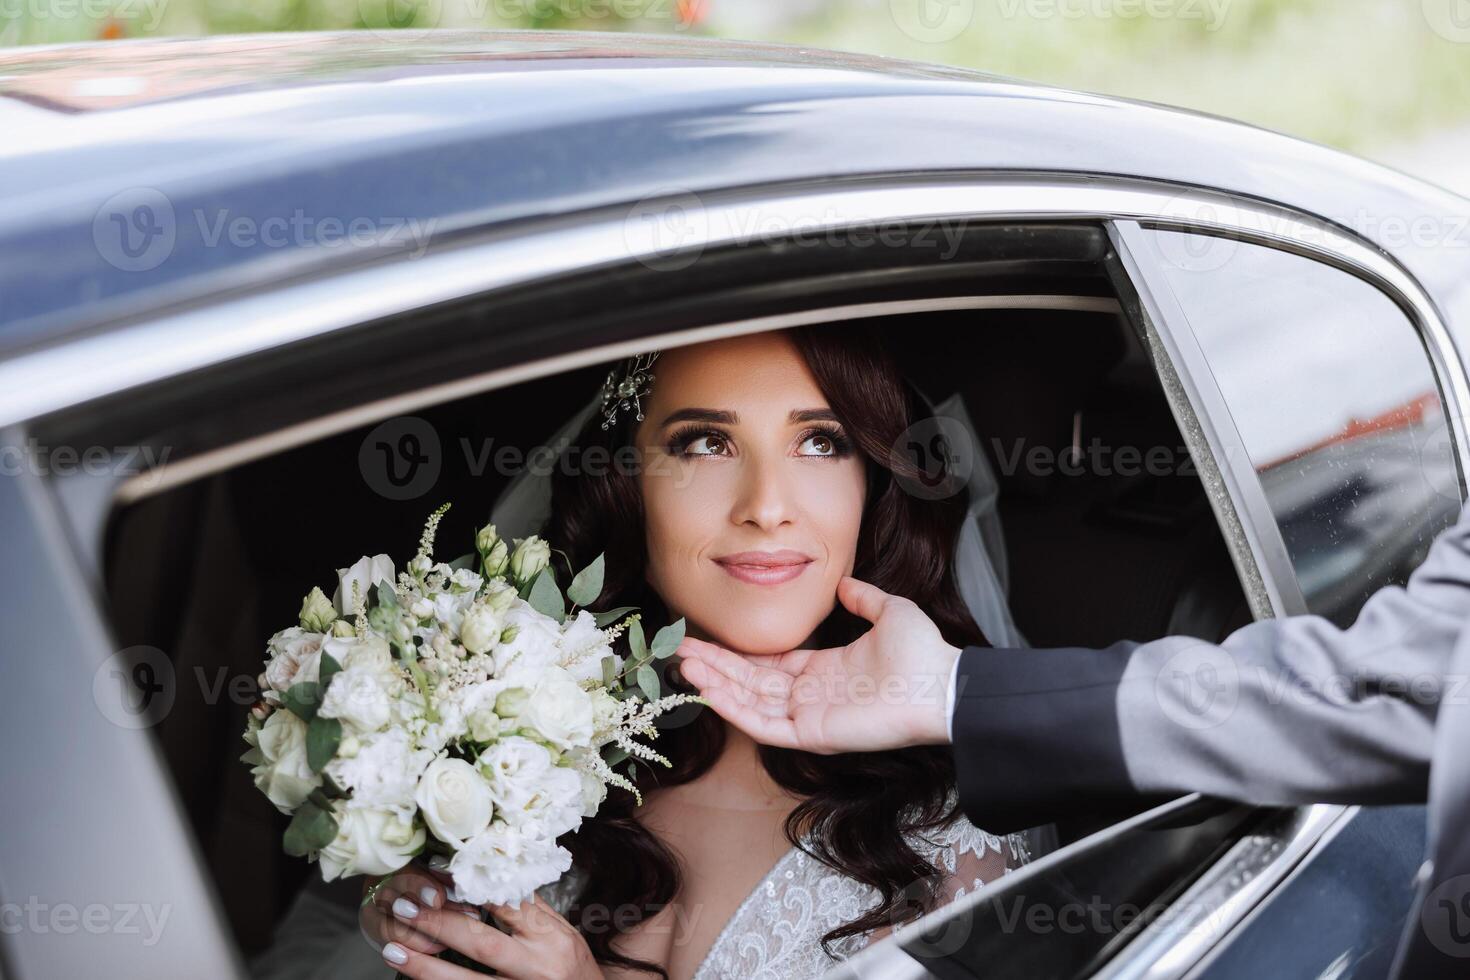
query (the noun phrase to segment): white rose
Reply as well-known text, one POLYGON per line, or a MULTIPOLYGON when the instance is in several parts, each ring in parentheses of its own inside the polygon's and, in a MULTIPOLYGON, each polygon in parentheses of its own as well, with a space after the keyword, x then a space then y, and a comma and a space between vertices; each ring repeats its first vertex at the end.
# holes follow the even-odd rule
POLYGON ((377 635, 370 635, 360 638, 355 636, 346 638, 333 637, 325 641, 323 648, 342 668, 369 668, 384 671, 392 670, 393 662, 391 650, 387 640, 377 635))
POLYGON ((337 758, 328 763, 326 770, 338 784, 353 791, 349 808, 362 806, 390 810, 411 818, 414 805, 414 794, 421 775, 432 761, 434 754, 427 750, 415 748, 409 734, 404 729, 394 728, 375 735, 359 738, 345 737, 337 758), (355 751, 347 755, 349 738, 356 742, 355 751))
POLYGON ((483 654, 489 652, 497 642, 506 624, 503 615, 487 602, 475 602, 466 612, 460 624, 459 631, 460 641, 471 654, 483 654))
POLYGON ((538 673, 548 667, 554 666, 560 661, 560 625, 553 619, 537 611, 527 603, 517 599, 505 613, 505 627, 515 627, 517 631, 511 641, 498 644, 494 649, 494 662, 496 674, 500 676, 538 673))
POLYGON ((256 744, 261 761, 251 769, 255 784, 282 813, 292 813, 322 782, 320 775, 312 771, 307 761, 306 744, 307 724, 288 710, 277 710, 270 715, 257 733, 256 744))
POLYGON ((309 632, 299 627, 291 627, 272 636, 268 644, 269 661, 265 671, 266 684, 273 690, 284 692, 297 681, 316 680, 321 647, 325 638, 324 634, 309 632), (303 667, 307 668, 308 676, 301 676, 303 667))
POLYGON ((548 838, 529 836, 500 821, 494 821, 487 829, 467 842, 448 863, 455 886, 452 900, 477 904, 509 904, 517 907, 538 888, 556 880, 571 867, 571 853, 548 838))
POLYGON ((563 750, 590 745, 593 733, 593 711, 592 702, 587 693, 564 670, 553 668, 548 671, 534 690, 518 720, 523 727, 529 725, 547 741, 563 750))
POLYGON ((493 811, 491 793, 486 781, 472 765, 463 759, 441 758, 431 763, 420 779, 415 798, 429 828, 440 840, 459 848, 489 825, 493 811))
POLYGON ((379 554, 370 558, 365 556, 361 558, 349 568, 338 568, 339 583, 332 602, 341 616, 352 616, 355 612, 353 601, 353 582, 358 584, 362 600, 367 604, 374 588, 380 582, 385 581, 392 585, 396 583, 396 572, 390 556, 379 554))
POLYGON ((350 809, 339 804, 333 809, 340 828, 336 839, 320 851, 319 858, 324 880, 331 881, 337 878, 362 874, 384 875, 403 867, 426 842, 426 832, 423 827, 416 827, 413 821, 391 811, 369 808, 350 809))
POLYGON ((355 666, 342 669, 332 678, 317 713, 324 717, 340 719, 348 729, 357 734, 377 732, 390 723, 393 697, 390 685, 392 679, 382 671, 372 667, 355 666))
POLYGON ((564 623, 560 645, 562 653, 561 660, 576 681, 602 681, 602 661, 611 659, 615 673, 622 670, 622 658, 615 654, 605 632, 596 625, 595 617, 586 609, 578 610, 576 617, 564 623))

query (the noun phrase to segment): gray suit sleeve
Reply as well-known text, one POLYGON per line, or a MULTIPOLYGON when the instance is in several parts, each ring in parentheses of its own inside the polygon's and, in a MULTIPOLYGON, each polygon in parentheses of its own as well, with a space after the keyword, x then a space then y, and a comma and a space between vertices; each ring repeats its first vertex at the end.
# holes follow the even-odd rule
POLYGON ((1449 673, 1456 640, 1470 616, 1470 507, 1442 533, 1405 586, 1388 586, 1370 597, 1352 626, 1342 630, 1318 615, 1304 615, 1251 623, 1216 644, 1185 637, 1120 642, 1104 649, 967 649, 960 655, 952 729, 961 803, 969 819, 997 833, 1065 817, 1081 800, 1105 808, 1110 801, 1125 805, 1194 791, 1257 804, 1420 802, 1425 798, 1435 716, 1442 700, 1466 696, 1466 678, 1449 673))

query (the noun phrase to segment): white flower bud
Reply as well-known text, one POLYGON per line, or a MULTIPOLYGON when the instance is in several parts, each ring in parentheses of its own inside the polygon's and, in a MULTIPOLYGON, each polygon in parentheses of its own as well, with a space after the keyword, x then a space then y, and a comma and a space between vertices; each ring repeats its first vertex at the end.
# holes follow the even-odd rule
POLYGON ((520 541, 516 546, 510 558, 510 573, 518 587, 523 587, 549 565, 550 557, 550 545, 538 536, 533 535, 520 541))
POLYGON ((325 632, 336 617, 336 609, 331 600, 316 586, 304 597, 299 616, 299 622, 302 628, 311 632, 325 632))
POLYGON ((462 644, 473 654, 483 654, 489 652, 499 639, 504 627, 502 616, 488 603, 476 602, 465 614, 460 626, 459 637, 462 644))
POLYGON ((495 713, 504 719, 513 719, 521 714, 529 700, 530 694, 525 688, 512 688, 498 694, 495 703, 495 713))

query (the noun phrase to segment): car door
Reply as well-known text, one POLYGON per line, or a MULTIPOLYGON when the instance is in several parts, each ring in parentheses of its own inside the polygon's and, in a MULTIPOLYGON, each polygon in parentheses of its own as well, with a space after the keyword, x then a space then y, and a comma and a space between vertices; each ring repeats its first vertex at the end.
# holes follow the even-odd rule
MULTIPOLYGON (((0 385, 0 423, 53 413, 93 439, 113 459, 151 431, 169 431, 186 458, 156 473, 129 475, 121 464, 98 473, 29 473, 8 485, 3 520, 13 525, 16 557, 46 588, 13 587, 4 594, 6 621, 32 623, 20 649, 43 649, 45 622, 75 658, 23 658, 7 696, 6 733, 40 760, 6 785, 12 832, 0 847, 0 900, 17 893, 82 895, 115 905, 140 902, 170 909, 163 950, 119 931, 74 944, 40 932, 3 937, 21 976, 86 975, 99 963, 115 964, 114 975, 148 975, 158 962, 188 962, 209 975, 235 975, 240 966, 167 774, 147 731, 122 731, 107 715, 147 713, 156 679, 145 651, 117 650, 109 640, 96 576, 103 526, 114 495, 124 501, 198 479, 201 475, 473 390, 483 390, 628 353, 655 338, 692 339, 646 319, 607 331, 590 328, 515 334, 484 329, 495 317, 432 323, 434 341, 461 354, 450 370, 432 360, 421 310, 539 281, 559 291, 583 269, 661 269, 663 250, 630 242, 627 215, 619 214, 430 254, 415 262, 278 285, 197 309, 166 312, 127 331, 129 341, 161 353, 153 359, 121 359, 114 338, 97 336, 0 366, 0 381, 31 380, 29 387, 0 385), (90 833, 81 846, 60 848, 83 827, 90 833), (64 711, 46 709, 65 690, 64 711), (96 868, 117 869, 98 885, 96 868)), ((1002 903, 960 956, 944 946, 926 961, 951 975, 1087 975, 1129 950, 1186 885, 1204 882, 1237 906, 1253 907, 1336 822, 1337 807, 1265 813, 1186 799, 1108 829, 1011 877, 1006 886, 1036 885, 1019 907, 1002 903), (1093 915, 1078 886, 1091 881, 1110 909, 1104 929, 1076 928, 1073 913, 1093 915), (1249 890, 1231 880, 1241 866, 1253 869, 1249 890)), ((936 180, 772 192, 768 199, 706 197, 710 229, 752 228, 751 217, 785 217, 799 230, 802 215, 831 213, 854 227, 954 219, 961 228, 1020 221, 1098 223, 1120 212, 1168 216, 1176 198, 1133 182, 1063 180, 936 180)), ((1214 498, 1257 616, 1289 611, 1290 579, 1261 570, 1286 552, 1271 524, 1242 515, 1247 484, 1214 498)), ((735 333, 770 327, 755 311, 682 328, 682 334, 735 333)), ((1221 417, 1181 388, 1172 397, 1186 434, 1221 417)), ((1208 473, 1242 475, 1220 464, 1209 441, 1199 441, 1194 455, 1208 473)), ((1176 380, 1178 358, 1164 352, 1156 368, 1176 380)), ((7 429, 8 446, 25 445, 29 425, 7 429)), ((722 244, 716 232, 685 244, 696 251, 722 244)), ((825 318, 861 315, 845 306, 816 312, 825 318)), ((1176 325, 1160 319, 1156 339, 1173 337, 1176 325)), ((663 276, 660 285, 697 280, 663 276)))
POLYGON ((126 447, 87 446, 75 455, 39 444, 18 424, 0 432, 0 455, 6 471, 0 481, 0 532, 9 564, 0 595, 4 683, 0 683, 0 742, 7 746, 0 798, 0 974, 17 977, 95 976, 104 963, 109 976, 156 976, 159 963, 187 963, 200 976, 233 976, 240 969, 208 885, 198 874, 191 832, 178 807, 149 728, 149 720, 167 709, 175 690, 159 669, 159 651, 141 647, 118 650, 112 641, 99 593, 57 499, 55 478, 83 467, 117 471, 126 467, 126 447))

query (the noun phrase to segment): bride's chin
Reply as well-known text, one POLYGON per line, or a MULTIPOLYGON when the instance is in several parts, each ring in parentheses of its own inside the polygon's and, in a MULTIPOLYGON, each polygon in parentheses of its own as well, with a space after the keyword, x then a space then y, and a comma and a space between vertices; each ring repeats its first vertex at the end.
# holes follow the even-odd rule
POLYGON ((732 632, 721 630, 712 634, 705 634, 701 637, 741 656, 762 656, 784 653, 801 647, 811 631, 798 634, 783 630, 777 633, 766 633, 732 632))

